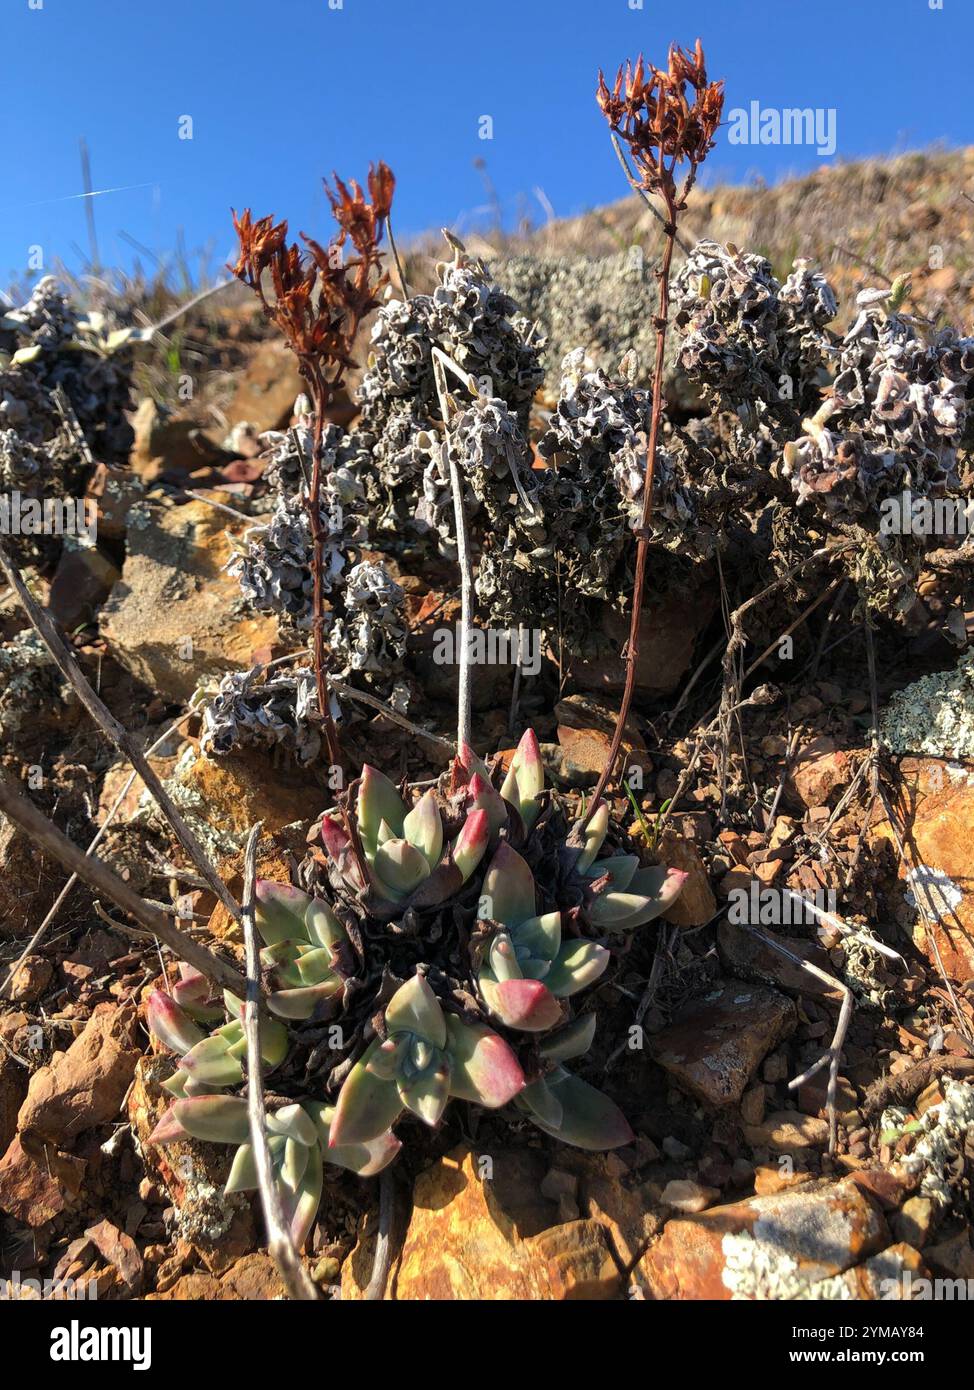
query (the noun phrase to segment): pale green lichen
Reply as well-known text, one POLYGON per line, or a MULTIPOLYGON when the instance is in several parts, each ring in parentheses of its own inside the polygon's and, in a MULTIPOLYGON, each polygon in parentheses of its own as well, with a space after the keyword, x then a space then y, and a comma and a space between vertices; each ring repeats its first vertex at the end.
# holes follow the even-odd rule
POLYGON ((902 754, 922 754, 945 758, 974 758, 974 649, 964 653, 953 670, 924 676, 892 696, 880 719, 881 733, 892 752, 902 754))

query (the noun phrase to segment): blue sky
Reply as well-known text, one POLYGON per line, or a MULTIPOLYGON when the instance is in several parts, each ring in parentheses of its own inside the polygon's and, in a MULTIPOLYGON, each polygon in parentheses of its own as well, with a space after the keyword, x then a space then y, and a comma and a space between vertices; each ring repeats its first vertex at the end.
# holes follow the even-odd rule
MULTIPOLYGON (((77 270, 88 244, 79 160, 79 136, 89 144, 95 189, 124 189, 94 199, 101 262, 130 264, 133 254, 121 231, 162 255, 171 254, 181 232, 190 253, 210 243, 217 266, 231 248, 230 205, 288 216, 294 230, 329 233, 319 176, 333 170, 361 178, 370 159, 384 158, 398 175, 395 221, 400 238, 442 224, 469 226, 487 201, 475 160, 482 157, 510 223, 523 205, 539 221, 544 216, 536 188, 561 217, 619 197, 625 191, 593 93, 598 67, 610 70, 641 49, 659 63, 671 38, 687 45, 702 35, 712 75, 727 78, 727 109, 750 106, 835 108, 838 159, 973 141, 968 73, 974 46, 974 0, 857 0, 549 0, 0 0, 0 47, 5 127, 0 188, 0 286, 25 268, 30 247, 40 246, 46 268, 59 256, 77 270), (193 139, 178 139, 180 117, 192 116, 193 139), (485 114, 493 120, 493 139, 477 138, 485 114)), ((820 164, 815 148, 729 144, 724 131, 708 167, 708 180, 773 179, 820 164)))

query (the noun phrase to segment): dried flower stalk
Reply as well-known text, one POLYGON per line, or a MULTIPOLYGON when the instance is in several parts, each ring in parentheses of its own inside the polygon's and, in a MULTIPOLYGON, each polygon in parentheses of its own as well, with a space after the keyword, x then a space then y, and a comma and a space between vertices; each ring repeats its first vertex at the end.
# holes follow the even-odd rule
POLYGON ((612 90, 600 70, 597 99, 614 135, 626 143, 636 170, 636 181, 641 192, 661 198, 665 208, 664 249, 660 267, 656 272, 659 289, 651 416, 641 518, 638 533, 630 633, 625 652, 626 672, 624 688, 609 754, 583 823, 583 829, 599 804, 616 763, 633 696, 650 533, 657 449, 662 409, 664 352, 669 310, 669 282, 679 214, 684 208, 699 169, 713 145, 723 106, 723 83, 708 82, 702 46, 698 39, 693 55, 672 44, 665 71, 644 63, 643 57, 619 70, 612 90), (681 163, 689 166, 680 186, 676 182, 676 170, 681 163))

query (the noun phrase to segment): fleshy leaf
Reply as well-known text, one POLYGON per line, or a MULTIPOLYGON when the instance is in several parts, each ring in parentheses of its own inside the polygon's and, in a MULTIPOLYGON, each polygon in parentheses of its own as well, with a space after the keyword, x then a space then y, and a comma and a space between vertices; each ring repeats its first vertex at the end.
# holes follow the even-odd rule
POLYGON ((310 901, 305 914, 305 923, 308 940, 332 951, 348 939, 344 928, 328 904, 319 898, 310 901))
POLYGON ((560 1062, 584 1055, 588 1052, 594 1037, 597 1022, 595 1013, 589 1013, 576 1018, 556 1033, 542 1040, 538 1046, 539 1052, 546 1060, 560 1062))
POLYGON ((303 1021, 312 1018, 318 1006, 325 1003, 339 992, 342 986, 340 981, 336 979, 323 982, 316 985, 276 990, 267 996, 267 1009, 281 1020, 303 1021))
POLYGON ((294 1195, 286 1190, 282 1190, 282 1204, 285 1220, 289 1223, 291 1234, 297 1249, 301 1250, 312 1228, 320 1203, 323 1174, 322 1154, 316 1143, 312 1148, 307 1150, 308 1160, 300 1185, 294 1195))
POLYGON ((146 1008, 146 1020, 151 1033, 170 1050, 181 1056, 204 1039, 204 1034, 181 1007, 168 994, 156 989, 150 996, 146 1008))
POLYGON ((243 1144, 236 1150, 224 1191, 227 1196, 233 1193, 257 1190, 259 1184, 252 1145, 248 1142, 243 1144))
POLYGON ((394 895, 406 896, 416 889, 430 874, 430 865, 424 854, 404 839, 396 839, 379 846, 375 853, 373 867, 381 888, 390 889, 394 895))
POLYGON ((630 891, 625 893, 610 891, 598 895, 588 909, 589 920, 594 924, 618 931, 630 930, 650 922, 667 910, 678 897, 688 876, 683 870, 656 868, 640 870, 633 878, 630 891))
POLYGON ((533 958, 543 961, 553 961, 557 954, 561 943, 561 912, 556 911, 532 917, 521 923, 513 934, 518 948, 527 948, 533 958))
POLYGON ((449 1038, 448 1050, 451 1062, 450 1095, 494 1109, 507 1104, 524 1088, 525 1080, 521 1067, 512 1049, 500 1036, 482 1024, 467 1024, 452 1014, 446 1019, 449 1038))
POLYGON ((605 839, 609 824, 609 806, 601 800, 593 813, 585 829, 583 846, 575 867, 579 873, 583 873, 591 867, 605 839))
POLYGON ((357 796, 357 813, 359 830, 366 855, 370 857, 375 853, 381 821, 386 821, 396 836, 402 837, 406 808, 396 788, 386 776, 367 763, 363 768, 357 796))
POLYGON ((544 770, 538 742, 533 730, 528 729, 522 736, 511 762, 509 770, 501 789, 501 795, 517 807, 528 832, 532 828, 541 809, 536 799, 544 787, 544 770))
POLYGON ((535 916, 535 885, 533 876, 527 862, 503 840, 495 852, 485 876, 482 892, 482 911, 478 914, 509 926, 515 926, 535 916))
POLYGON ((451 848, 452 863, 460 870, 462 882, 466 882, 479 864, 487 848, 490 837, 490 830, 487 812, 478 809, 469 812, 459 835, 451 848))
POLYGON ((468 810, 482 809, 487 814, 491 841, 493 842, 508 820, 508 812, 503 799, 487 778, 476 771, 470 780, 468 790, 468 810))
POLYGON ((610 959, 610 952, 602 946, 592 941, 576 939, 564 943, 545 978, 545 983, 556 998, 568 998, 599 979, 607 967, 610 959))
POLYGON ((408 1032, 424 1040, 437 1049, 443 1049, 447 1039, 446 1022, 440 1004, 433 990, 422 975, 416 974, 404 983, 395 993, 385 1009, 385 1021, 389 1033, 408 1032))
POLYGON ((292 885, 265 880, 257 880, 256 889, 255 923, 266 945, 271 946, 283 940, 307 938, 304 923, 306 913, 310 900, 309 895, 292 885))
POLYGON ((243 1077, 243 1070, 240 1061, 229 1053, 227 1041, 217 1035, 205 1038, 186 1053, 180 1060, 180 1067, 186 1071, 193 1080, 212 1086, 230 1086, 239 1083, 243 1077))
POLYGON ((425 856, 430 869, 435 868, 441 857, 443 848, 443 829, 441 816, 434 792, 431 788, 423 796, 416 805, 406 816, 404 822, 404 831, 407 841, 425 856))
POLYGON ((562 1108, 561 1122, 556 1128, 535 1109, 529 1107, 532 1119, 539 1128, 564 1142, 583 1149, 602 1150, 616 1148, 632 1142, 634 1137, 628 1122, 619 1107, 599 1090, 577 1077, 565 1072, 560 1075, 553 1073, 558 1079, 546 1078, 546 1084, 562 1108))
POLYGON ((411 1080, 399 1082, 399 1095, 404 1105, 430 1127, 435 1127, 439 1122, 449 1098, 449 1066, 443 1065, 436 1068, 431 1068, 411 1080))
POLYGON ((239 1144, 245 1142, 249 1136, 249 1129, 246 1100, 236 1097, 215 1095, 191 1097, 174 1102, 171 1112, 188 1136, 205 1141, 239 1144))
POLYGON ((301 1105, 295 1103, 281 1107, 275 1112, 267 1115, 267 1129, 269 1133, 280 1134, 293 1139, 306 1146, 312 1146, 317 1141, 317 1131, 313 1120, 301 1105))
POLYGON ((330 1146, 330 1131, 335 1109, 322 1103, 306 1101, 304 1106, 315 1122, 328 1162, 356 1173, 363 1177, 375 1176, 397 1156, 402 1144, 390 1130, 365 1144, 330 1146))
POLYGON ((607 875, 609 879, 609 886, 612 890, 623 891, 629 889, 634 875, 639 868, 639 858, 635 855, 618 854, 593 861, 592 865, 585 871, 585 876, 593 879, 597 879, 607 875))
POLYGON ((378 1045, 377 1039, 370 1046, 348 1074, 341 1088, 330 1127, 329 1147, 365 1144, 377 1139, 395 1122, 402 1110, 402 1102, 395 1082, 380 1079, 367 1069, 367 1064, 378 1045))
POLYGON ((542 1078, 528 1085, 518 1099, 518 1104, 526 1108, 539 1126, 543 1122, 547 1132, 557 1134, 563 1118, 563 1107, 546 1080, 542 1078))
POLYGON ((534 979, 509 979, 494 983, 482 974, 479 983, 489 1008, 506 1026, 528 1032, 543 1032, 556 1025, 562 1019, 562 1011, 545 982, 534 979))

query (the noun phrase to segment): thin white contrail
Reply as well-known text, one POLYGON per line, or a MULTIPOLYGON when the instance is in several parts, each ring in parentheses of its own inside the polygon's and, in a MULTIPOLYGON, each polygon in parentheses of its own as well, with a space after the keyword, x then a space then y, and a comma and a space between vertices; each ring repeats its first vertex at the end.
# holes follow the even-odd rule
MULTIPOLYGON (((125 191, 129 191, 157 186, 154 181, 133 185, 121 186, 70 195, 18 205, 19 208, 28 208, 52 204, 61 202, 95 197, 125 191)), ((17 208, 8 206, 4 211, 13 211, 17 208)))

